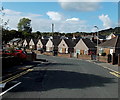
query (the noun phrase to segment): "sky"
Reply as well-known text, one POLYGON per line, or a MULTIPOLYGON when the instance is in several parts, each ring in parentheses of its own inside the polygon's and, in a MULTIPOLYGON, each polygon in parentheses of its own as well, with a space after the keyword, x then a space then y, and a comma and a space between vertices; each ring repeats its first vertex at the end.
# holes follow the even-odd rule
POLYGON ((13 29, 17 30, 17 24, 18 24, 20 19, 23 18, 27 18, 31 19, 31 24, 33 32, 39 31, 42 32, 51 32, 51 28, 52 22, 54 25, 54 31, 57 32, 63 32, 67 33, 78 32, 91 32, 105 29, 117 27, 118 25, 118 2, 63 2, 63 0, 58 0, 60 1, 52 2, 2 2, 2 5, 4 8, 3 12, 6 14, 2 17, 6 22, 9 18, 8 26, 10 30, 13 29), (97 30, 94 26, 97 26, 98 28, 97 30))

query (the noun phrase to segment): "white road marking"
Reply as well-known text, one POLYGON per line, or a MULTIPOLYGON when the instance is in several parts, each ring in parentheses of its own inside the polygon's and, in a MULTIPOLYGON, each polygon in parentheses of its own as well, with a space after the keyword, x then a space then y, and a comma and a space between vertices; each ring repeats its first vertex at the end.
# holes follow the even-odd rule
POLYGON ((0 94, 1 97, 3 95, 12 89, 22 83, 20 82, 16 84, 5 91, 1 93, 0 94))

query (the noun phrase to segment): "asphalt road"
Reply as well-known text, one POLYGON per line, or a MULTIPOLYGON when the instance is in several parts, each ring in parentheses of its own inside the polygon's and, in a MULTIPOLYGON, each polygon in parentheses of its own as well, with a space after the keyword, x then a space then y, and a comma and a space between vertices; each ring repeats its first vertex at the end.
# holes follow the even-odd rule
POLYGON ((22 82, 21 84, 13 89, 7 93, 3 95, 3 98, 118 98, 118 78, 110 73, 110 71, 92 63, 88 62, 83 60, 71 59, 56 57, 47 56, 39 55, 38 58, 47 59, 54 63, 47 65, 37 65, 33 70, 26 74, 16 79, 18 81, 22 82))

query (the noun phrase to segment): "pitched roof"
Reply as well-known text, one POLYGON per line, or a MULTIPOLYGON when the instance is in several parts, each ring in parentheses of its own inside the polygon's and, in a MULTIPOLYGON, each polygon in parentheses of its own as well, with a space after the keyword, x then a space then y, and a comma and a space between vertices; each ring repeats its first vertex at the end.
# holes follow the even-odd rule
POLYGON ((29 43, 31 39, 29 38, 28 38, 24 40, 28 41, 26 42, 29 43))
POLYGON ((74 42, 70 39, 64 39, 64 40, 68 46, 69 48, 73 48, 75 46, 75 42, 74 42))
POLYGON ((105 43, 102 43, 98 46, 105 47, 120 47, 120 36, 117 36, 113 38, 104 42, 105 43))
POLYGON ((117 40, 116 47, 119 48, 120 48, 120 36, 117 36, 117 40))
POLYGON ((33 39, 33 41, 36 45, 38 41, 38 39, 33 39))
POLYGON ((86 38, 84 39, 82 39, 84 43, 85 43, 88 48, 96 48, 95 45, 90 39, 86 38))
POLYGON ((56 47, 60 44, 61 40, 62 39, 52 39, 53 45, 56 47))
POLYGON ((17 43, 21 44, 25 41, 23 40, 22 40, 17 43))
POLYGON ((45 45, 47 44, 48 40, 49 39, 41 39, 42 44, 45 45))
POLYGON ((71 40, 73 41, 75 45, 79 42, 80 39, 73 39, 75 40, 71 40))

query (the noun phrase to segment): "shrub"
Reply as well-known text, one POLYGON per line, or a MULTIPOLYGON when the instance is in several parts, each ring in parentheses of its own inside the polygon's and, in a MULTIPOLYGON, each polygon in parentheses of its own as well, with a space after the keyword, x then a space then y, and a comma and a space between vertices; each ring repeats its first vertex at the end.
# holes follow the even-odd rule
POLYGON ((106 56, 106 53, 102 53, 101 56, 106 56))

